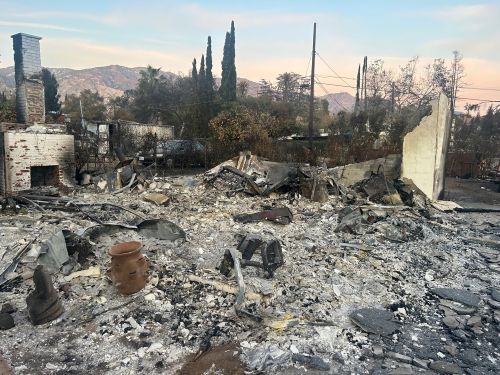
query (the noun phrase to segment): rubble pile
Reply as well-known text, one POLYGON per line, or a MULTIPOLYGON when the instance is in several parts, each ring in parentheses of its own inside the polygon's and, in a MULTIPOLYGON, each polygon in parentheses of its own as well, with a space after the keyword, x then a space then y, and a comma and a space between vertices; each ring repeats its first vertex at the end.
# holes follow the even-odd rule
MULTIPOLYGON (((16 374, 126 373, 181 374, 223 373, 228 374, 259 373, 402 374, 425 373, 458 374, 496 374, 500 365, 500 270, 499 215, 492 213, 446 213, 431 206, 408 181, 396 183, 379 172, 350 186, 342 185, 331 170, 263 161, 246 153, 202 175, 143 180, 144 190, 104 192, 92 185, 80 188, 66 196, 20 195, 6 203, 0 213, 0 245, 1 355, 16 374), (122 293, 111 275, 111 247, 136 240, 147 263, 147 279, 144 287, 130 295, 122 293), (33 319, 33 300, 48 295, 38 306, 42 320, 33 319)), ((124 274, 131 280, 144 270, 139 267, 124 274)))

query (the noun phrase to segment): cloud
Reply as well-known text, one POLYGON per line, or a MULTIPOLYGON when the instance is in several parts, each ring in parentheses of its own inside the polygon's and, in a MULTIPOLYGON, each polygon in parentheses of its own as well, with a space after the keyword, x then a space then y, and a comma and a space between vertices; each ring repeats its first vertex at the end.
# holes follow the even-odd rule
POLYGON ((56 30, 58 31, 75 32, 81 33, 85 31, 79 29, 63 26, 53 24, 35 23, 28 22, 10 21, 4 21, 0 20, 0 26, 15 27, 26 28, 43 29, 56 30))
POLYGON ((151 65, 156 66, 161 66, 164 70, 175 71, 182 70, 187 71, 189 58, 188 60, 177 54, 171 54, 156 50, 152 50, 134 46, 122 46, 99 43, 77 38, 47 38, 41 44, 42 62, 44 66, 59 67, 65 67, 77 69, 99 66, 118 64, 131 67, 151 65))
POLYGON ((122 21, 118 15, 112 13, 100 15, 98 15, 91 13, 79 12, 57 11, 24 11, 19 13, 18 17, 22 17, 24 19, 66 19, 90 21, 104 25, 118 25, 122 23, 122 21))
MULTIPOLYGON (((213 25, 218 25, 221 27, 228 27, 229 20, 234 20, 238 25, 238 27, 249 28, 253 27, 280 26, 291 25, 296 26, 302 24, 309 24, 314 20, 326 16, 323 14, 313 12, 301 13, 290 13, 285 11, 279 12, 270 10, 254 11, 237 11, 233 12, 229 11, 211 10, 202 7, 196 4, 191 4, 180 7, 179 11, 193 20, 195 24, 207 27, 213 27, 213 25)), ((333 22, 332 14, 329 14, 330 22, 333 22)))
POLYGON ((472 5, 459 5, 448 7, 434 13, 436 17, 440 17, 457 22, 462 21, 466 21, 468 22, 476 20, 479 21, 490 18, 496 14, 500 11, 500 7, 498 5, 490 4, 476 4, 472 5))

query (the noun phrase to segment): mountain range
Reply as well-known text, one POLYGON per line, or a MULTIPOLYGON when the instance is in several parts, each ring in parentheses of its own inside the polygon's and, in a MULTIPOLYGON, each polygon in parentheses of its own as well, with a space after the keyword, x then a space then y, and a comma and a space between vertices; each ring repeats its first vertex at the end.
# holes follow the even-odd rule
MULTIPOLYGON (((125 91, 136 87, 140 75, 140 71, 146 69, 142 67, 137 67, 131 68, 118 65, 111 65, 109 66, 97 67, 78 70, 67 68, 49 68, 50 71, 54 73, 59 84, 59 92, 62 98, 67 94, 77 94, 86 89, 97 91, 106 98, 111 98, 122 95, 125 91)), ((326 99, 329 103, 329 110, 334 113, 344 110, 352 110, 355 100, 353 96, 345 92, 340 93, 330 93, 319 98, 326 99)), ((5 68, 0 68, 0 91, 14 92, 15 88, 14 67, 7 67, 5 68)), ((246 81, 248 90, 247 94, 251 96, 256 96, 260 87, 259 83, 243 78, 238 78, 238 82, 242 81, 246 81)), ((162 71, 162 74, 169 76, 175 76, 174 73, 162 71)), ((216 78, 216 84, 220 84, 220 78, 216 78)))

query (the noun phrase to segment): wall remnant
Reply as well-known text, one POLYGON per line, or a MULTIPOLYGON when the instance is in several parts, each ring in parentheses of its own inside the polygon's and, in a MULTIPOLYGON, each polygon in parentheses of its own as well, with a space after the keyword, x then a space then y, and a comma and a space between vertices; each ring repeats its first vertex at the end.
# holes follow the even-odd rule
POLYGON ((431 199, 435 200, 439 199, 444 189, 445 163, 449 137, 450 133, 450 105, 449 100, 445 94, 441 93, 439 97, 431 102, 432 108, 432 113, 422 119, 419 125, 412 131, 405 136, 403 146, 402 171, 402 177, 411 179, 416 186, 431 199))
POLYGON ((49 185, 54 186, 64 185, 69 186, 73 185, 74 173, 74 139, 72 135, 64 134, 51 134, 20 132, 3 132, 4 166, 5 173, 4 180, 5 192, 0 191, 1 195, 11 194, 20 191, 31 189, 32 187, 49 185), (55 181, 46 171, 44 180, 40 181, 38 167, 56 167, 58 180, 56 184, 52 183, 55 181))
POLYGON ((42 79, 42 71, 39 41, 41 37, 31 35, 22 33, 12 35, 13 43, 15 67, 16 95, 16 110, 17 122, 31 124, 45 122, 44 90, 42 79))
POLYGON ((41 78, 40 48, 39 43, 40 37, 20 33, 12 35, 14 50, 16 89, 16 100, 17 124, 9 123, 0 123, 0 195, 7 196, 25 190, 41 186, 73 186, 75 161, 74 144, 74 136, 66 133, 65 125, 55 124, 45 124, 45 105, 43 85, 41 78))
POLYGON ((400 173, 401 159, 401 155, 397 154, 391 154, 384 157, 366 161, 364 162, 349 164, 343 166, 339 166, 332 169, 338 183, 347 186, 349 186, 368 178, 374 173, 378 173, 383 172, 388 179, 397 179, 400 173))

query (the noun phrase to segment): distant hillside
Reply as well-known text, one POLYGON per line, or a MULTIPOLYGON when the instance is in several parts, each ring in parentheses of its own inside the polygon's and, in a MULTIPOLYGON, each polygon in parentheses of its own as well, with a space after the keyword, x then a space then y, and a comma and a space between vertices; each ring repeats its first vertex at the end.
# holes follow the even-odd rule
MULTIPOLYGON (((140 75, 140 71, 146 68, 140 67, 130 68, 118 65, 109 65, 111 66, 98 67, 78 70, 66 68, 49 68, 49 70, 55 74, 59 84, 59 91, 63 99, 66 94, 77 94, 86 89, 97 91, 106 98, 110 98, 122 95, 125 91, 136 87, 140 75)), ((0 68, 0 90, 15 88, 14 71, 14 67, 0 68)), ((163 75, 170 76, 174 76, 173 72, 162 72, 163 75)))
MULTIPOLYGON (((78 94, 85 89, 89 89, 93 91, 97 91, 103 96, 107 98, 111 98, 122 95, 124 91, 135 88, 139 79, 141 70, 146 69, 142 67, 130 68, 118 65, 109 65, 111 66, 98 67, 78 70, 66 68, 49 68, 50 71, 54 73, 59 83, 59 91, 63 99, 66 94, 78 94)), ((329 103, 329 110, 334 113, 347 109, 351 111, 354 106, 355 98, 349 94, 344 92, 325 95, 321 97, 327 99, 329 103)), ((14 91, 15 87, 14 67, 9 67, 5 68, 0 68, 0 91, 14 91)), ((259 83, 243 78, 238 78, 238 82, 244 81, 248 83, 248 96, 257 96, 260 87, 259 83)), ((174 73, 161 71, 163 75, 170 76, 175 76, 174 73)), ((216 85, 220 85, 220 78, 215 78, 216 85)))
POLYGON ((339 93, 332 93, 322 96, 321 99, 326 99, 329 104, 329 108, 330 112, 335 113, 342 111, 351 111, 354 109, 355 101, 355 97, 350 94, 346 92, 339 93))

